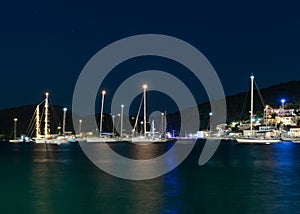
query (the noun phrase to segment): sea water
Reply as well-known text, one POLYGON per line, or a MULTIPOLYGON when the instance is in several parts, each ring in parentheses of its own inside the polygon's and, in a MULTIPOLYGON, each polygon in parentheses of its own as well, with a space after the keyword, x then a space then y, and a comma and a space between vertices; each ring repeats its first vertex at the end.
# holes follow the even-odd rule
MULTIPOLYGON (((232 141, 223 141, 214 155, 204 166, 199 166, 198 161, 204 142, 199 141, 185 161, 172 171, 160 177, 151 180, 137 181, 126 180, 114 177, 97 168, 86 156, 79 145, 65 145, 61 146, 28 144, 20 145, 4 143, 0 143, 0 213, 156 213, 300 213, 300 145, 286 142, 274 145, 239 145, 232 141)), ((139 154, 148 158, 159 155, 169 149, 169 145, 159 144, 141 146, 139 154)), ((127 143, 121 143, 112 145, 115 150, 128 156, 136 156, 137 146, 127 143)))

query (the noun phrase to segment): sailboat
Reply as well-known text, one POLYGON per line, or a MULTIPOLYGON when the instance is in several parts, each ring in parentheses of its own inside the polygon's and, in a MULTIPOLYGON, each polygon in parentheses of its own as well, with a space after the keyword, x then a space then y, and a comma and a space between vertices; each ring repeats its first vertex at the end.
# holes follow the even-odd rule
POLYGON ((154 119, 152 122, 151 127, 151 131, 149 132, 147 132, 147 123, 146 116, 147 118, 146 111, 146 91, 148 87, 146 84, 144 85, 143 86, 143 94, 142 101, 144 102, 143 106, 144 110, 143 121, 143 127, 144 135, 142 135, 134 136, 134 135, 136 131, 138 118, 139 118, 139 113, 141 109, 141 104, 140 106, 137 117, 136 118, 135 125, 132 131, 133 131, 133 135, 130 140, 131 143, 142 144, 159 143, 163 143, 168 141, 170 140, 162 137, 160 137, 155 135, 154 119))
POLYGON ((258 135, 259 132, 255 130, 253 130, 253 89, 254 77, 252 74, 250 78, 251 80, 251 98, 250 123, 250 130, 244 130, 243 137, 239 138, 236 138, 237 143, 242 144, 269 144, 280 143, 282 139, 275 137, 274 138, 269 135, 265 134, 268 132, 264 132, 264 134, 258 135))
POLYGON ((40 117, 40 104, 38 105, 37 106, 35 114, 36 114, 36 132, 35 143, 40 144, 40 143, 47 144, 56 144, 58 145, 63 142, 60 139, 59 141, 54 139, 52 135, 51 137, 50 131, 49 118, 50 118, 49 111, 49 102, 48 97, 49 99, 49 94, 48 92, 44 94, 46 97, 44 101, 45 114, 44 127, 44 135, 41 134, 40 125, 41 124, 40 117))
POLYGON ((55 135, 51 134, 50 127, 50 121, 49 100, 49 92, 45 93, 46 97, 44 101, 44 134, 41 134, 40 124, 41 126, 40 104, 36 106, 35 114, 36 118, 35 119, 36 123, 35 127, 36 131, 35 143, 40 144, 53 144, 58 145, 75 142, 79 141, 74 137, 65 134, 65 114, 66 108, 64 108, 64 112, 63 131, 63 135, 55 135))
POLYGON ((95 136, 87 137, 86 139, 87 143, 93 143, 110 142, 117 142, 117 140, 116 138, 108 137, 107 135, 103 135, 102 133, 103 121, 103 113, 104 103, 104 99, 106 92, 104 89, 101 93, 102 93, 101 110, 100 115, 99 132, 99 136, 95 136))

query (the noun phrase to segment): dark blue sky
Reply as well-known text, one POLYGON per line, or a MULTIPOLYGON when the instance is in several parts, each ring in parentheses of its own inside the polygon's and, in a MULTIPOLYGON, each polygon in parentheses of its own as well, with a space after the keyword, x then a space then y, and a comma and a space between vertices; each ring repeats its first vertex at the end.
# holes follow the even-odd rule
POLYGON ((177 37, 186 41, 198 48, 208 59, 214 67, 220 78, 227 95, 238 93, 249 89, 249 75, 253 72, 260 88, 291 80, 299 80, 300 60, 300 17, 297 5, 281 3, 230 3, 226 1, 205 3, 186 1, 129 1, 112 2, 79 0, 67 1, 10 1, 1 5, 0 10, 0 51, 1 89, 0 104, 0 109, 38 103, 42 99, 46 90, 50 90, 52 103, 71 107, 73 90, 79 74, 86 63, 97 51, 109 44, 125 37, 138 34, 151 33, 164 34, 177 37))

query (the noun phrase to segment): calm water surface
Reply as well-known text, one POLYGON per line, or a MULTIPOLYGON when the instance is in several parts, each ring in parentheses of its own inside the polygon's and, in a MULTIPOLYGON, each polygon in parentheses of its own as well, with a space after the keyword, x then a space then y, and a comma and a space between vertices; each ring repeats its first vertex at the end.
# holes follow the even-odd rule
MULTIPOLYGON (((80 145, 49 146, 41 145, 14 145, 6 143, 0 143, 0 213, 300 213, 300 144, 286 143, 275 145, 238 145, 231 141, 224 141, 210 161, 202 167, 197 164, 200 153, 203 147, 203 142, 198 142, 189 157, 177 168, 164 176, 155 179, 143 181, 130 181, 116 178, 103 172, 91 163, 82 151, 80 145)), ((123 143, 111 146, 117 151, 133 158, 149 158, 161 154, 169 148, 165 145, 158 144, 138 149, 131 144, 123 143)))

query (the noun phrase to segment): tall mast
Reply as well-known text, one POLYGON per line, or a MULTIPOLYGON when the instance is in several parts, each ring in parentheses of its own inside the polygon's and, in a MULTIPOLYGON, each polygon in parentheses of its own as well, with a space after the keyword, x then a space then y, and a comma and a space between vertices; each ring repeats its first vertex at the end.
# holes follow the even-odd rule
POLYGON ((163 138, 164 134, 164 114, 162 111, 161 116, 161 135, 163 138))
POLYGON ((121 139, 123 136, 123 125, 124 111, 124 106, 122 103, 121 108, 121 112, 120 116, 121 118, 120 117, 121 121, 121 125, 119 126, 121 126, 120 135, 121 139))
POLYGON ((144 135, 146 138, 146 92, 147 86, 145 83, 143 86, 144 93, 143 97, 144 95, 144 135))
POLYGON ((103 115, 104 101, 104 97, 106 93, 105 89, 104 91, 103 89, 102 94, 101 109, 100 118, 99 133, 99 134, 101 138, 102 130, 102 125, 103 115))
POLYGON ((48 92, 44 95, 46 95, 45 104, 45 126, 44 128, 45 138, 48 138, 49 133, 50 135, 49 127, 49 123, 48 119, 49 115, 49 109, 48 111, 49 106, 48 99, 49 94, 48 92))
POLYGON ((36 138, 39 139, 40 137, 40 118, 39 115, 40 117, 39 109, 39 105, 37 105, 36 110, 36 138))
POLYGON ((253 89, 254 77, 252 74, 250 78, 251 78, 251 106, 250 115, 251 113, 250 120, 250 126, 251 134, 252 136, 253 124, 253 89))

